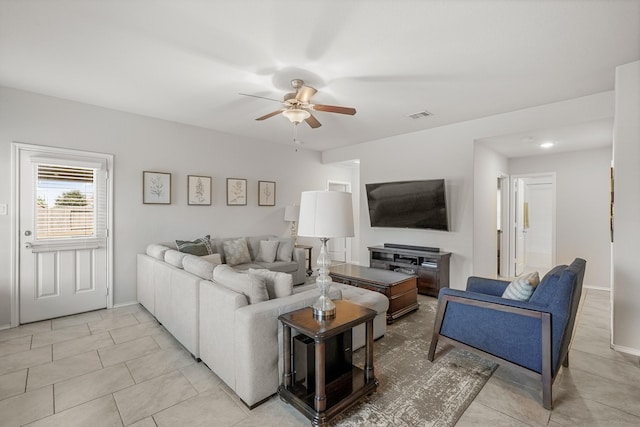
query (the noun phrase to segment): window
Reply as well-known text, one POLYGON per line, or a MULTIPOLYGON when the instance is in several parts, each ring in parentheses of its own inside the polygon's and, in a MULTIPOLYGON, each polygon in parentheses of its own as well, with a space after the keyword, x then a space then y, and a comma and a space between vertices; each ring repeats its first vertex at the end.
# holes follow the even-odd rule
POLYGON ((60 239, 78 237, 92 237, 96 235, 96 211, 95 207, 96 195, 96 170, 91 168, 56 165, 36 164, 36 170, 37 176, 35 181, 36 239, 60 239))

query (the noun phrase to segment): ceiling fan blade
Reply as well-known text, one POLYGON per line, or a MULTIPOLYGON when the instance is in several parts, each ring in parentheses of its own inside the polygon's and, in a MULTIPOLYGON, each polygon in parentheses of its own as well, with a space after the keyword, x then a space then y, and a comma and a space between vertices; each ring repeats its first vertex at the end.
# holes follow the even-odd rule
POLYGON ((319 127, 322 126, 320 122, 312 115, 309 116, 309 117, 305 119, 305 121, 311 128, 315 128, 314 129, 319 127))
POLYGON ((259 121, 267 119, 279 114, 284 110, 282 109, 278 110, 277 110, 268 114, 255 119, 255 120, 259 121))
POLYGON ((268 100, 277 102, 281 103, 284 101, 276 99, 265 97, 257 95, 247 94, 243 93, 239 93, 239 95, 251 97, 268 100))
POLYGON ((349 107, 345 107, 326 105, 314 104, 313 109, 317 111, 336 113, 351 115, 356 115, 356 109, 349 107))
POLYGON ((317 91, 315 88, 309 86, 303 85, 298 90, 296 95, 296 99, 304 103, 308 103, 311 98, 317 91))

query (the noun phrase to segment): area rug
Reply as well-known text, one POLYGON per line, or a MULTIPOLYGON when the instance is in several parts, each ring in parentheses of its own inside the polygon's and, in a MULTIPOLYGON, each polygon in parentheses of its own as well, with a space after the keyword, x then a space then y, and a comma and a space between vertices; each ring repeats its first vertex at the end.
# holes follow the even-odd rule
MULTIPOLYGON (((391 427, 414 426, 453 426, 457 421, 493 373, 498 365, 470 353, 447 346, 439 345, 435 360, 432 364, 427 359, 437 304, 437 299, 419 296, 420 310, 407 315, 388 326, 386 336, 374 343, 374 362, 375 374, 380 383, 377 391, 339 416, 332 424, 340 427, 363 426, 387 426, 391 427)), ((362 367, 365 352, 361 349, 354 353, 354 363, 362 367)))

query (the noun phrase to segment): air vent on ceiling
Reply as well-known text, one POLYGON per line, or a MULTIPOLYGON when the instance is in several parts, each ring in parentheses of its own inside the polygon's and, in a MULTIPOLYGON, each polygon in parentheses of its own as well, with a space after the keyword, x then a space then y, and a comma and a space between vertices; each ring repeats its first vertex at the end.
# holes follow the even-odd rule
POLYGON ((425 110, 410 114, 407 117, 414 119, 418 119, 427 117, 432 115, 433 114, 425 110))

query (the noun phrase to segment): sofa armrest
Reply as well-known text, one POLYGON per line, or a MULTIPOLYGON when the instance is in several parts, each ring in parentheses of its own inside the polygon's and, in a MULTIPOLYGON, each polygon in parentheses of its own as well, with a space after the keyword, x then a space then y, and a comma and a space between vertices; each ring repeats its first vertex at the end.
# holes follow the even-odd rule
POLYGON ((294 247, 293 251, 292 260, 297 263, 297 270, 292 275, 294 281, 294 285, 304 284, 307 276, 306 271, 306 257, 305 250, 301 248, 296 248, 294 247))
POLYGON ((440 291, 438 309, 433 335, 439 334, 500 358, 530 369, 541 373, 543 360, 550 363, 550 328, 551 316, 545 307, 533 303, 506 299, 490 295, 449 289, 440 291), (548 355, 544 359, 543 354, 548 355))
POLYGON ((508 281, 472 276, 468 278, 466 290, 472 292, 480 293, 489 295, 500 296, 504 293, 510 282, 508 281))

